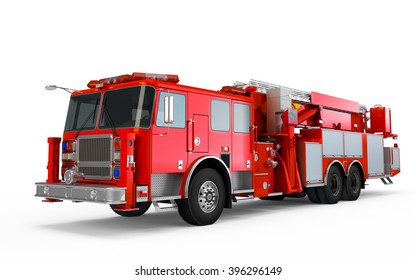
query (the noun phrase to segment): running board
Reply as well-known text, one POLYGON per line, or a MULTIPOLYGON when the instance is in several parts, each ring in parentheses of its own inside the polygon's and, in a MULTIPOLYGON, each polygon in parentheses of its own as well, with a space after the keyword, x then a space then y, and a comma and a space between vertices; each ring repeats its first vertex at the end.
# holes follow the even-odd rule
POLYGON ((281 192, 276 192, 274 193, 270 193, 269 192, 268 197, 275 196, 280 196, 284 194, 281 192))
POLYGON ((234 202, 242 201, 243 200, 254 199, 254 196, 251 194, 247 194, 249 195, 243 197, 241 196, 237 196, 239 197, 238 200, 236 195, 232 195, 233 201, 234 202))
POLYGON ((380 178, 380 179, 384 184, 385 185, 389 185, 393 184, 393 181, 389 178, 391 177, 383 177, 385 178, 380 178))
POLYGON ((152 201, 153 206, 155 207, 155 211, 158 212, 163 211, 176 210, 178 207, 176 202, 175 199, 169 199, 171 200, 156 201, 152 201), (161 207, 160 204, 169 204, 171 205, 161 207))
POLYGON ((248 189, 244 190, 234 190, 233 194, 234 192, 234 194, 253 193, 254 191, 254 189, 248 189))

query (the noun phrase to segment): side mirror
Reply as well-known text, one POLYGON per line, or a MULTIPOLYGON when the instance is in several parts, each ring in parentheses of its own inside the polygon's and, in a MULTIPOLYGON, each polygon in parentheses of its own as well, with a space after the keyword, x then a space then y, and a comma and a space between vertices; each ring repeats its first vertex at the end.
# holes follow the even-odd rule
POLYGON ((169 95, 164 97, 164 120, 165 124, 173 124, 174 120, 174 101, 173 96, 169 95))

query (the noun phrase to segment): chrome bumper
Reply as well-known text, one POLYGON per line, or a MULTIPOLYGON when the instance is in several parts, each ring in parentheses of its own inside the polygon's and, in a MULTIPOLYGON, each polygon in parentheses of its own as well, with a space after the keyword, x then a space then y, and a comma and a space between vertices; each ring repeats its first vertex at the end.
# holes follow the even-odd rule
POLYGON ((101 203, 108 204, 125 204, 125 194, 126 188, 122 188, 113 186, 107 186, 88 184, 79 184, 69 185, 62 183, 56 183, 52 184, 44 183, 36 183, 36 197, 41 197, 48 198, 69 200, 76 201, 80 201, 101 203))

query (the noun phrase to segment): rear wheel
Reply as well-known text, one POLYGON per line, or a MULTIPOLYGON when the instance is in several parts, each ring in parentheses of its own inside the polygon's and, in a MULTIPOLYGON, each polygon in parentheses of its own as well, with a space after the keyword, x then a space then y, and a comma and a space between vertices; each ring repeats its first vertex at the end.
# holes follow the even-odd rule
POLYGON ((138 210, 124 211, 117 210, 117 205, 110 205, 113 211, 117 214, 124 217, 135 217, 143 215, 149 208, 151 204, 151 202, 139 202, 138 204, 137 202, 135 207, 139 209, 138 210))
POLYGON ((363 179, 361 175, 361 173, 357 166, 356 167, 355 165, 351 167, 349 174, 346 179, 346 183, 343 189, 342 199, 345 200, 352 201, 357 200, 360 195, 361 187, 362 187, 363 179))
POLYGON ((321 202, 317 194, 317 188, 315 187, 311 187, 313 188, 306 188, 306 190, 305 190, 307 195, 308 195, 309 200, 313 203, 321 203, 321 202))
POLYGON ((225 191, 224 184, 221 177, 218 172, 209 168, 200 170, 191 181, 189 189, 188 197, 187 199, 177 200, 178 211, 183 220, 192 225, 206 225, 213 224, 220 216, 223 210, 225 202, 225 191))
POLYGON ((330 204, 334 204, 338 202, 341 198, 343 190, 343 179, 340 171, 338 167, 334 166, 331 166, 328 173, 327 181, 327 185, 324 186, 317 189, 317 193, 318 197, 321 202, 321 203, 330 204))

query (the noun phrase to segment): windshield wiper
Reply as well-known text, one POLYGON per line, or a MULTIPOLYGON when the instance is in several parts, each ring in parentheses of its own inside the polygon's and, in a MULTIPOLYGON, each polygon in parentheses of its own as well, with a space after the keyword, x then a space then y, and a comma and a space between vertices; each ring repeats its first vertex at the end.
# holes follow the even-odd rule
POLYGON ((106 108, 105 106, 103 109, 104 114, 107 118, 108 121, 110 125, 110 127, 115 137, 119 137, 119 136, 116 130, 114 122, 109 113, 107 109, 106 108))
POLYGON ((76 133, 74 137, 75 139, 78 138, 78 137, 80 133, 85 127, 88 122, 94 114, 95 112, 95 110, 92 110, 87 117, 80 127, 76 133))

